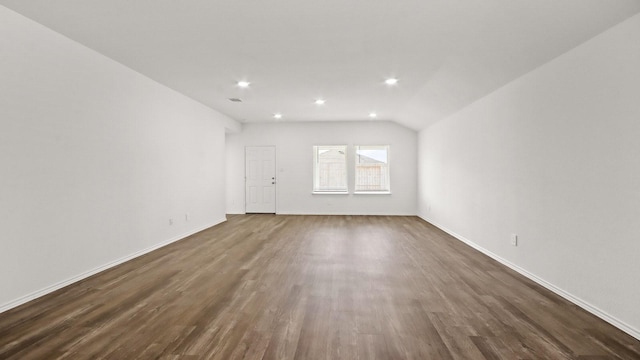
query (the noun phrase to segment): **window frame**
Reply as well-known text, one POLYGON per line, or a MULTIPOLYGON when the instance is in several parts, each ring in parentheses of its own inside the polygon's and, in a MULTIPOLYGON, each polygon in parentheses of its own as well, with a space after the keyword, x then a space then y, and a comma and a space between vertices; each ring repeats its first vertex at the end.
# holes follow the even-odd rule
POLYGON ((354 158, 353 162, 354 166, 354 194, 359 195, 387 195, 391 194, 391 182, 390 149, 390 144, 382 145, 366 145, 360 144, 353 146, 354 150, 354 158), (387 185, 385 190, 357 190, 358 166, 358 152, 361 147, 369 147, 373 148, 377 147, 382 148, 386 151, 386 167, 385 180, 387 185))
POLYGON ((348 145, 313 145, 313 175, 312 194, 325 195, 349 195, 349 177, 348 154, 348 145), (332 148, 344 151, 344 181, 345 185, 344 190, 340 189, 322 189, 319 187, 320 175, 318 167, 319 155, 319 150, 323 150, 320 148, 332 148))

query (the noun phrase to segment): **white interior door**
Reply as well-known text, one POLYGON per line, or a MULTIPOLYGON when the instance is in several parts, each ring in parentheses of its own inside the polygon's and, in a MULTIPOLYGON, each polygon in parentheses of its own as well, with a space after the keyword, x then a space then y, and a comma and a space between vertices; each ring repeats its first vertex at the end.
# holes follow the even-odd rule
POLYGON ((276 197, 276 179, 275 146, 261 146, 259 147, 245 147, 245 174, 246 188, 245 193, 247 213, 276 213, 275 201, 276 197))

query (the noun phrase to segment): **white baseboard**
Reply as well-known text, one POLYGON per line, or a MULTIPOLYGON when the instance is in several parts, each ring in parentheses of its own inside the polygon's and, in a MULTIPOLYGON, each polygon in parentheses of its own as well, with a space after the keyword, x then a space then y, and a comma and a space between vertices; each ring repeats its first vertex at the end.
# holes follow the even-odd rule
MULTIPOLYGON (((360 212, 311 212, 289 211, 276 211, 275 215, 311 215, 309 216, 318 215, 326 215, 349 216, 347 215, 356 216, 418 216, 414 213, 406 213, 408 214, 400 213, 390 213, 360 212)), ((232 215, 244 215, 248 213, 244 212, 227 212, 227 214, 232 215)))
POLYGON ((163 247, 201 231, 226 221, 226 218, 222 218, 207 225, 190 231, 184 234, 172 238, 168 240, 150 247, 120 258, 98 267, 41 289, 4 304, 0 305, 0 313, 4 312, 40 297, 72 284, 108 269, 163 247))
POLYGON ((433 221, 425 217, 417 215, 423 220, 433 225, 462 242, 477 250, 520 274, 587 311, 623 331, 636 339, 640 340, 640 331, 632 326, 574 295, 564 290, 545 280, 509 261, 482 247, 468 239, 433 221))

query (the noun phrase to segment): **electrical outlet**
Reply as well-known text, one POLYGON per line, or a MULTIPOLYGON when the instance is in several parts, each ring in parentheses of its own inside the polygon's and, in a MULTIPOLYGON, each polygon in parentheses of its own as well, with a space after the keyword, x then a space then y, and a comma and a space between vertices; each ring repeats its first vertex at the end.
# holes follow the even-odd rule
POLYGON ((518 238, 517 234, 511 234, 510 241, 512 246, 517 246, 518 244, 518 238))
POLYGON ((185 213, 185 221, 187 221, 188 223, 189 219, 189 213, 185 213))
POLYGON ((173 220, 171 217, 169 220, 169 225, 173 225, 173 220))

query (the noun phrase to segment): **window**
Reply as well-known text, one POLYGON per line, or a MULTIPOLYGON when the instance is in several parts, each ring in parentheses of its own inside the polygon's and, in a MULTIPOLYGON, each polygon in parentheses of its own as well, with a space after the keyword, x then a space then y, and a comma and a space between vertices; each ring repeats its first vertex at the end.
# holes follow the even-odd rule
POLYGON ((355 192, 365 193, 369 192, 376 193, 386 193, 390 192, 389 161, 389 145, 382 146, 355 146, 355 192))
POLYGON ((347 161, 346 152, 347 146, 314 146, 314 182, 313 193, 348 193, 347 176, 347 161))

